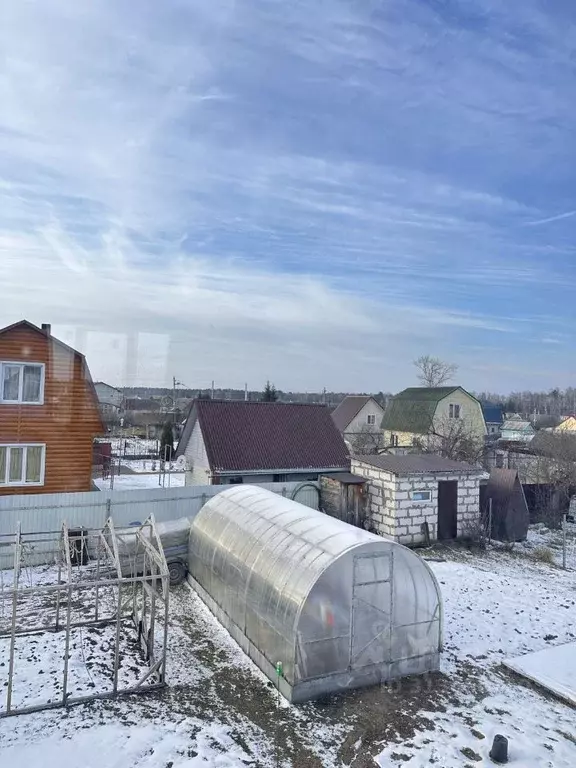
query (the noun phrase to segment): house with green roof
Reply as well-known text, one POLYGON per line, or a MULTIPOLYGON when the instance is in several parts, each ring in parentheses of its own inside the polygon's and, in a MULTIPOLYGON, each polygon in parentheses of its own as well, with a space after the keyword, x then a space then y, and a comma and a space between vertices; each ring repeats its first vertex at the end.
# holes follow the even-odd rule
POLYGON ((472 438, 483 442, 486 432, 486 427, 481 403, 471 394, 459 386, 415 387, 407 388, 390 399, 383 418, 382 425, 385 445, 392 447, 406 448, 415 446, 432 449, 439 439, 457 431, 464 432, 472 438))

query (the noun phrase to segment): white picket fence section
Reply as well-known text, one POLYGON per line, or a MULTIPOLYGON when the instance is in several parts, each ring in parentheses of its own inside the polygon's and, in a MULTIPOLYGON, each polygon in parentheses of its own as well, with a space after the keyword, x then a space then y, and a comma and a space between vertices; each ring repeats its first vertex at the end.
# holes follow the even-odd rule
MULTIPOLYGON (((0 535, 15 533, 19 522, 22 532, 59 531, 64 520, 70 527, 101 528, 110 516, 117 526, 127 526, 138 521, 143 522, 150 514, 154 514, 156 521, 161 522, 186 517, 194 517, 209 498, 231 487, 227 485, 209 485, 135 490, 118 490, 94 492, 0 496, 0 535)), ((319 498, 318 483, 308 483, 297 491, 294 500, 314 509, 319 509, 319 498)), ((302 483, 296 482, 261 484, 264 488, 285 496, 290 497, 302 483)))

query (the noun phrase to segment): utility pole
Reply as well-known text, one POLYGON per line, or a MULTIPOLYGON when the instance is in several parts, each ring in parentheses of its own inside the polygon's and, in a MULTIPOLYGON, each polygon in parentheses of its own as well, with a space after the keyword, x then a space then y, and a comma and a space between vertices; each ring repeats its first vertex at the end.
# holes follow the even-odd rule
POLYGON ((177 380, 176 377, 173 377, 173 421, 175 424, 176 418, 176 387, 179 386, 183 387, 185 386, 182 382, 177 380))
POLYGON ((176 383, 177 385, 176 377, 173 376, 173 420, 175 423, 176 405, 176 383))
POLYGON ((245 383, 244 400, 247 401, 248 401, 248 387, 247 383, 245 383))
POLYGON ((214 397, 214 380, 212 380, 211 387, 211 398, 213 401, 214 397))

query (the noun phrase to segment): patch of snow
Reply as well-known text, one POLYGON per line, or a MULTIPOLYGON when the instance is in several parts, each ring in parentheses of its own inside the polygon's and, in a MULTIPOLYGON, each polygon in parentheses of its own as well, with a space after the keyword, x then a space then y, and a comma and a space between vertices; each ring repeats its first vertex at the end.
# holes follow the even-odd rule
POLYGON ((388 745, 376 759, 380 766, 400 765, 409 768, 437 764, 445 768, 460 768, 464 765, 493 766, 488 754, 495 734, 502 734, 508 738, 510 762, 523 768, 573 768, 576 762, 576 730, 574 726, 574 712, 562 703, 544 698, 540 692, 518 685, 502 672, 500 664, 507 657, 545 648, 551 643, 564 643, 575 638, 576 586, 572 573, 533 563, 526 558, 501 552, 480 556, 469 555, 466 562, 430 562, 442 589, 445 615, 445 644, 442 662, 443 671, 452 676, 459 665, 469 663, 471 671, 481 670, 481 682, 488 695, 479 701, 472 699, 466 707, 451 706, 441 711, 420 711, 420 715, 432 721, 436 727, 420 731, 409 742, 388 745))
POLYGON ((443 670, 449 672, 455 660, 468 660, 485 667, 508 658, 547 647, 551 635, 555 644, 568 642, 576 637, 573 618, 576 613, 576 584, 572 573, 534 564, 525 558, 512 558, 504 553, 490 556, 469 558, 469 564, 460 562, 430 563, 440 585, 444 601, 444 639, 443 670))
POLYGON ((229 736, 229 729, 221 724, 197 721, 188 718, 179 723, 151 723, 144 725, 127 726, 116 722, 103 725, 91 725, 84 730, 79 722, 79 729, 66 737, 60 731, 44 737, 40 731, 32 742, 25 744, 15 744, 2 749, 3 764, 15 767, 40 768, 46 766, 53 768, 162 768, 170 764, 174 768, 232 768, 254 764, 248 754, 229 736))
POLYGON ((521 768, 571 768, 575 765, 576 745, 574 741, 574 711, 562 704, 543 699, 539 693, 517 686, 495 684, 487 697, 464 710, 452 708, 445 712, 421 712, 435 723, 435 729, 421 731, 407 744, 390 745, 376 758, 377 765, 387 768, 391 766, 414 768, 436 765, 442 768, 463 768, 463 766, 495 767, 489 755, 494 736, 501 733, 509 740, 509 764, 521 768))
MULTIPOLYGON (((562 565, 563 556, 562 552, 563 540, 563 531, 558 529, 554 530, 550 529, 543 523, 541 523, 530 526, 526 541, 515 544, 515 548, 521 552, 527 554, 533 554, 535 550, 545 548, 551 551, 556 565, 562 565)), ((576 523, 566 523, 566 564, 568 568, 576 569, 576 523)))
MULTIPOLYGON (((136 490, 150 488, 158 488, 183 487, 185 483, 185 473, 181 472, 173 472, 166 475, 165 479, 157 473, 149 474, 136 474, 114 475, 113 490, 136 490)), ((99 477, 93 481, 100 490, 110 490, 110 478, 103 479, 99 477)))

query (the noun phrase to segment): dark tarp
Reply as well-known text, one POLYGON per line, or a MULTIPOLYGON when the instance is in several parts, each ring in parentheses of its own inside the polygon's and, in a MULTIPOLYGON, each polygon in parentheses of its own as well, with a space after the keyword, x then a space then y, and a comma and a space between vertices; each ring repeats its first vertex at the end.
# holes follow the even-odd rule
POLYGON ((492 501, 492 538, 501 541, 509 542, 520 541, 526 539, 529 523, 529 511, 522 487, 519 480, 517 470, 511 469, 496 468, 491 471, 485 495, 487 512, 489 508, 490 500, 492 501))

